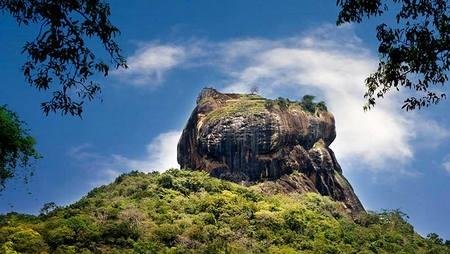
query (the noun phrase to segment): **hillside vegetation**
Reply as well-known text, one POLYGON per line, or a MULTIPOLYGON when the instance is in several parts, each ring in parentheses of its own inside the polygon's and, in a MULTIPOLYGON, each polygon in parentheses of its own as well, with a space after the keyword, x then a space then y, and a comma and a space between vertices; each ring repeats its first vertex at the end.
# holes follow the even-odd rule
POLYGON ((51 211, 47 205, 40 216, 35 216, 12 213, 0 217, 0 253, 450 253, 450 249, 444 245, 438 237, 423 238, 414 232, 413 227, 406 222, 402 213, 395 211, 376 214, 372 213, 362 215, 354 221, 341 211, 338 204, 325 197, 313 193, 295 196, 265 196, 250 188, 210 177, 206 173, 178 170, 171 170, 163 174, 153 173, 149 174, 134 172, 118 177, 114 183, 94 189, 79 201, 65 208, 57 208, 51 211))

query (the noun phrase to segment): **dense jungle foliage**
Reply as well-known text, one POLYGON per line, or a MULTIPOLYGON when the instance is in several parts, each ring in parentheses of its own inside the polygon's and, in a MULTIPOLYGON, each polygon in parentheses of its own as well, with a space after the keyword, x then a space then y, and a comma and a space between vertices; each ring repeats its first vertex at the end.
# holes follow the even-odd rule
POLYGON ((79 201, 67 207, 57 207, 53 204, 47 204, 39 216, 11 213, 0 217, 0 253, 450 253, 450 249, 435 233, 424 239, 415 232, 412 226, 406 222, 403 214, 399 211, 363 214, 353 220, 343 212, 341 206, 328 198, 313 193, 291 196, 283 195, 269 196, 256 192, 252 188, 213 178, 204 173, 180 170, 170 170, 165 173, 142 173, 134 172, 120 176, 112 184, 95 188, 79 201))

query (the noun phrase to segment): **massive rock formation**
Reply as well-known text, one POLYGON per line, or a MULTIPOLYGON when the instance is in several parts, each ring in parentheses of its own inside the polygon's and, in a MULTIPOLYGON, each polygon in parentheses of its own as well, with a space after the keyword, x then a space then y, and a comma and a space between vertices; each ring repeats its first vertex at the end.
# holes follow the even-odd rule
POLYGON ((319 107, 313 103, 308 105, 286 100, 269 100, 256 95, 246 94, 224 94, 210 88, 204 88, 197 99, 197 104, 184 130, 178 145, 178 161, 182 168, 186 168, 206 171, 216 177, 245 184, 253 184, 264 192, 300 192, 311 191, 326 195, 337 201, 341 201, 347 210, 354 213, 365 211, 349 183, 342 174, 342 170, 329 146, 336 137, 334 118, 323 106, 319 107))

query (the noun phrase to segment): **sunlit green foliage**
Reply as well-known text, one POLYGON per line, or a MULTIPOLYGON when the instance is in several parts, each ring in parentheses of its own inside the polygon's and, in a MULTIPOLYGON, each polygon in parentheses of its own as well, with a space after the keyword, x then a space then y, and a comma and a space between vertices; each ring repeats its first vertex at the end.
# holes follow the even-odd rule
MULTIPOLYGON (((324 101, 318 102, 314 102, 315 96, 309 95, 304 96, 301 101, 290 100, 287 98, 279 97, 273 100, 264 98, 256 94, 242 94, 237 98, 228 100, 225 105, 209 113, 206 117, 206 121, 213 121, 234 116, 241 116, 258 115, 270 110, 282 110, 295 109, 304 111, 313 114, 319 111, 328 111, 324 101)), ((201 100, 200 103, 204 103, 209 99, 208 97, 201 100)))
POLYGON ((300 103, 301 106, 308 111, 313 113, 317 110, 327 111, 327 108, 324 101, 318 102, 319 103, 314 102, 315 96, 309 95, 304 95, 301 102, 300 103))
POLYGON ((210 177, 206 173, 177 170, 171 170, 163 174, 153 173, 147 174, 135 172, 118 177, 112 184, 94 189, 85 197, 76 203, 65 208, 57 208, 45 215, 37 216, 10 214, 0 217, 0 250, 4 253, 25 252, 30 249, 38 250, 42 253, 50 252, 59 253, 449 253, 449 249, 433 236, 428 239, 424 239, 414 232, 412 226, 405 221, 403 215, 399 211, 363 214, 354 221, 341 211, 340 206, 326 197, 311 193, 306 195, 290 196, 283 195, 267 196, 240 185, 210 177))
POLYGON ((4 187, 5 181, 15 176, 18 168, 29 168, 33 159, 39 158, 40 156, 35 148, 35 139, 29 135, 27 130, 25 127, 25 123, 18 118, 17 114, 11 111, 4 106, 0 106, 0 192, 4 187))
POLYGON ((324 101, 318 102, 314 102, 315 96, 309 95, 304 95, 301 101, 292 101, 287 98, 279 97, 277 99, 273 100, 269 100, 267 106, 274 108, 275 106, 281 109, 296 108, 300 109, 313 114, 317 112, 318 111, 327 111, 327 108, 324 101), (271 105, 268 104, 273 104, 271 105))
POLYGON ((217 120, 228 117, 240 115, 256 115, 265 112, 265 103, 267 99, 261 97, 256 95, 244 95, 237 99, 227 101, 226 105, 211 112, 207 116, 207 121, 212 121, 217 120))

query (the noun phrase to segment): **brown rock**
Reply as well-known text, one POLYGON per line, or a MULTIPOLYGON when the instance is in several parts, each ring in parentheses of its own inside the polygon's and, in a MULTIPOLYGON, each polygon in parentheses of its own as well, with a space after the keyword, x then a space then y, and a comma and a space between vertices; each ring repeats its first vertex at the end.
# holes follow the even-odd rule
POLYGON ((329 196, 337 201, 341 201, 351 213, 365 211, 349 183, 342 174, 342 170, 329 146, 336 137, 334 116, 325 110, 316 108, 314 112, 308 112, 300 103, 280 100, 269 100, 256 95, 242 94, 224 94, 210 88, 204 88, 197 99, 197 104, 184 130, 178 145, 178 161, 182 168, 206 171, 216 177, 245 184, 257 184, 261 191, 268 192, 301 192, 312 191, 329 196))

